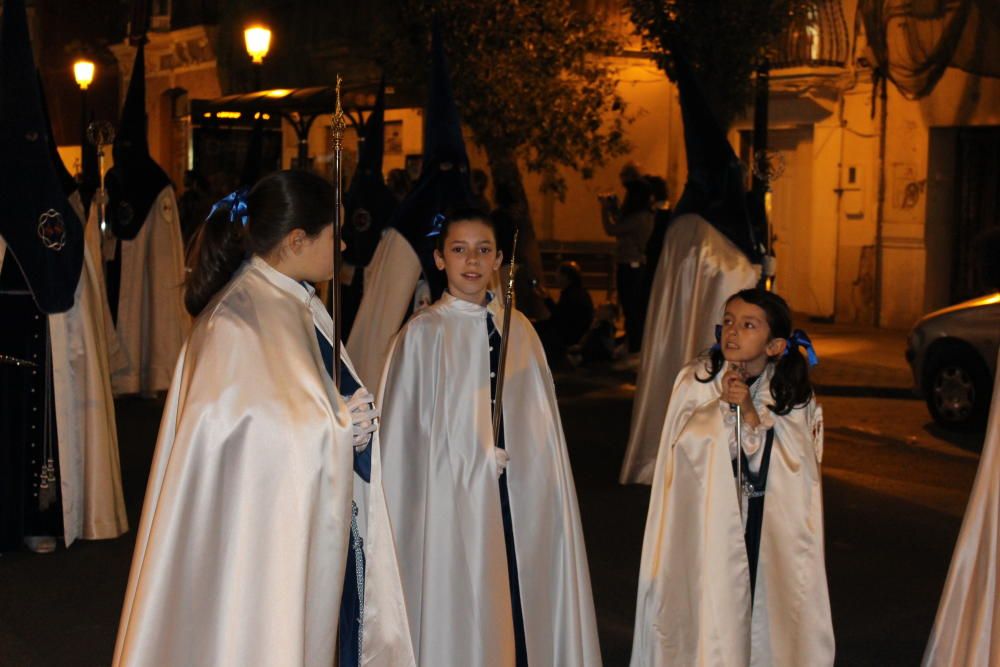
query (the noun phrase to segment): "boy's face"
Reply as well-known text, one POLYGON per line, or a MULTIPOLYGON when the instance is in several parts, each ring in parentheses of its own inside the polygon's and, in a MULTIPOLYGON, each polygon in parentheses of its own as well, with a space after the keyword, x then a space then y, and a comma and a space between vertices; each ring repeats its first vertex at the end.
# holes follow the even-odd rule
POLYGON ((485 303, 486 291, 493 273, 499 268, 502 260, 502 253, 497 250, 495 237, 491 227, 477 219, 452 223, 448 227, 442 251, 435 250, 434 257, 437 268, 446 272, 449 293, 454 297, 479 304, 485 303))

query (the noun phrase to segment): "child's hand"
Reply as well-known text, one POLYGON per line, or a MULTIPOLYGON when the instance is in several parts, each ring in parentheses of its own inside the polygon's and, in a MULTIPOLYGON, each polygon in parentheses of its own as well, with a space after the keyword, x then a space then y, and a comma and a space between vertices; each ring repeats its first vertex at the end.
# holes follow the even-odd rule
POLYGON ((721 400, 732 405, 739 405, 742 410, 742 417, 750 426, 755 428, 760 422, 759 416, 756 411, 749 387, 746 382, 744 369, 740 366, 733 365, 723 374, 721 400))
POLYGON ((724 374, 722 380, 722 389, 721 400, 732 405, 739 405, 745 409, 748 401, 752 405, 749 388, 745 381, 741 369, 734 367, 730 367, 724 374))

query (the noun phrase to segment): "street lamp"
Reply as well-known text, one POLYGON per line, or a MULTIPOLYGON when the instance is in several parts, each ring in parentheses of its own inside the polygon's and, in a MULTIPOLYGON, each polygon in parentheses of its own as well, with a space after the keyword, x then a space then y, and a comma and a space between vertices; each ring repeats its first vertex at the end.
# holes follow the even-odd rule
POLYGON ((87 91, 94 78, 95 72, 95 63, 85 58, 79 58, 73 65, 73 71, 75 80, 81 91, 81 168, 83 164, 83 151, 87 150, 85 139, 83 138, 86 133, 88 121, 87 102, 87 91))
POLYGON ((73 66, 75 81, 80 87, 82 91, 86 91, 94 79, 95 65, 92 61, 85 59, 80 59, 75 62, 73 66))
POLYGON ((262 89, 261 78, 261 72, 263 61, 269 50, 271 38, 271 31, 267 28, 259 24, 253 25, 245 29, 244 33, 246 49, 248 54, 251 58, 254 66, 255 86, 256 91, 262 89))

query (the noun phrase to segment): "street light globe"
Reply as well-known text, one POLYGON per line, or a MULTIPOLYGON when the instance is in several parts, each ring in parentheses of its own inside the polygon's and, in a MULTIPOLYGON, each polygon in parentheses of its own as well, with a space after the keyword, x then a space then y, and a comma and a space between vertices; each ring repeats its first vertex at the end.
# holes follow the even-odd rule
POLYGON ((91 61, 84 59, 80 59, 74 63, 73 68, 75 80, 82 90, 86 90, 93 81, 95 70, 95 64, 91 61))
POLYGON ((247 53, 251 56, 253 64, 262 64, 264 58, 267 54, 269 49, 271 37, 271 31, 267 28, 259 25, 255 25, 245 29, 244 34, 247 53))

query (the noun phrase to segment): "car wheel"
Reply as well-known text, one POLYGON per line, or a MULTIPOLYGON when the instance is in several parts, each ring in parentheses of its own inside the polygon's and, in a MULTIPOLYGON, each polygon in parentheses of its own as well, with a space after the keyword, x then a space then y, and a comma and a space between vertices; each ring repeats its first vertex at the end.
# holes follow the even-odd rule
POLYGON ((956 430, 978 429, 985 423, 991 398, 992 389, 989 374, 982 361, 973 353, 961 350, 948 350, 932 361, 927 370, 925 385, 925 399, 934 421, 945 427, 956 430))

